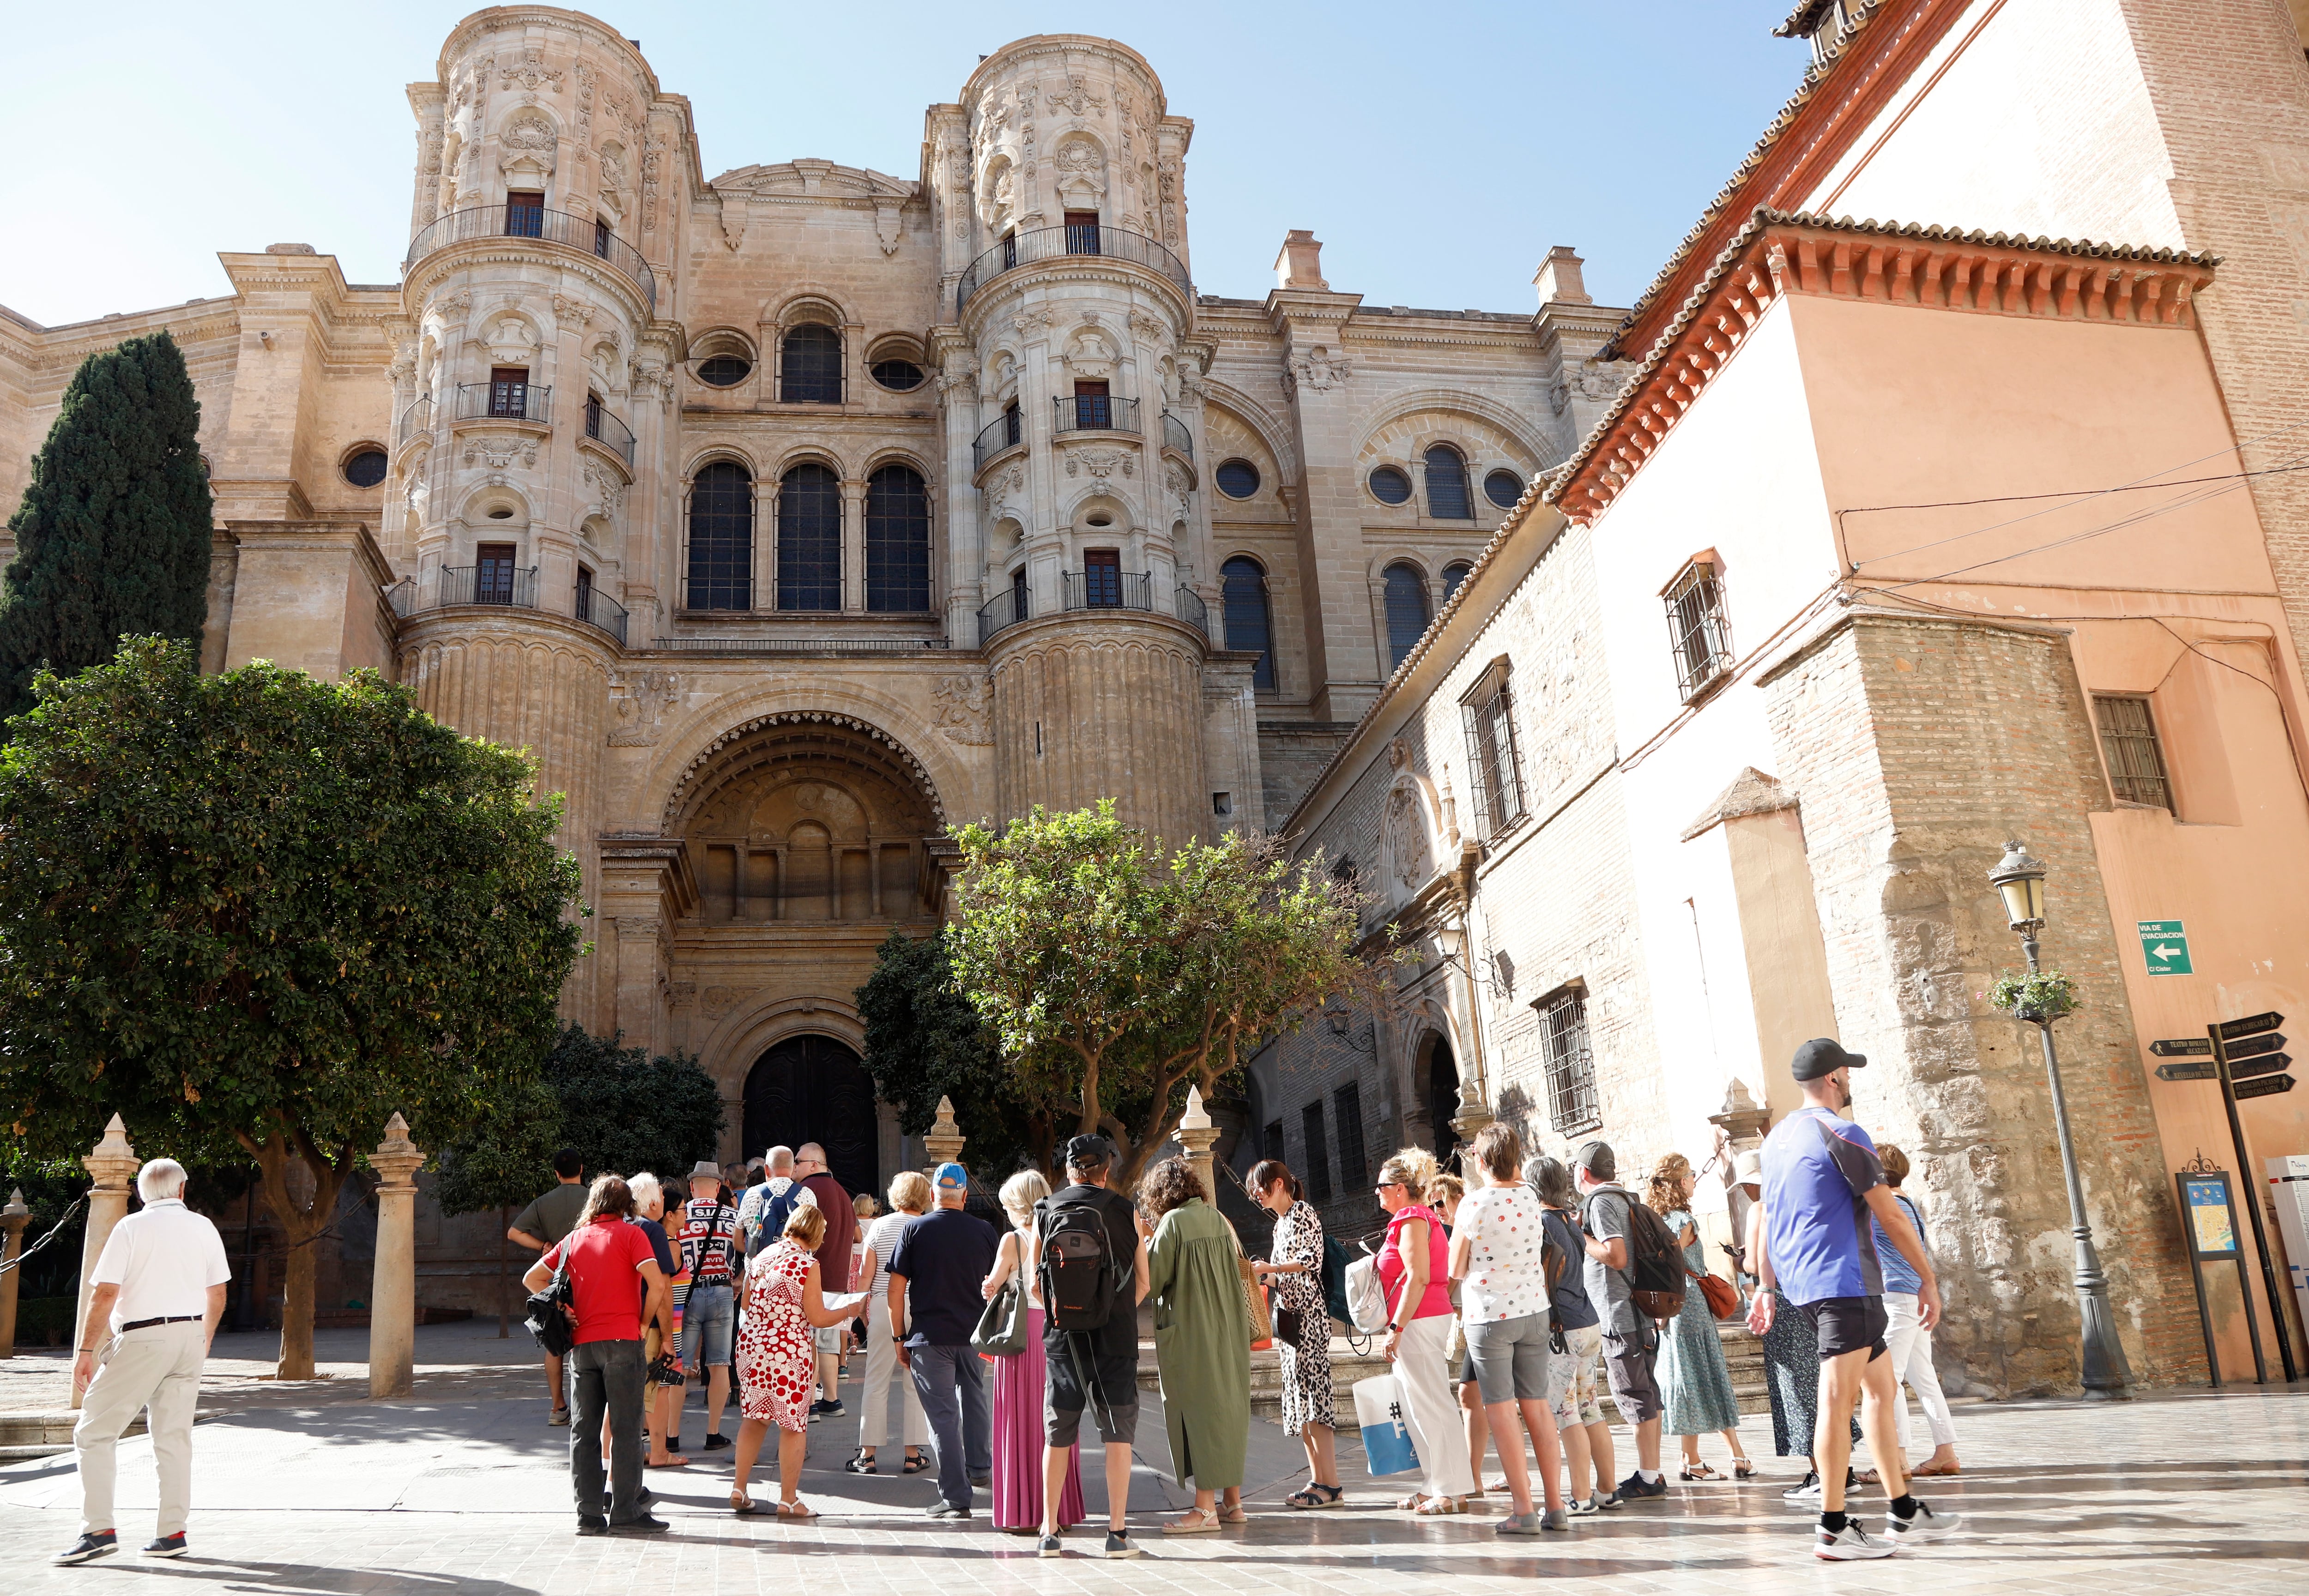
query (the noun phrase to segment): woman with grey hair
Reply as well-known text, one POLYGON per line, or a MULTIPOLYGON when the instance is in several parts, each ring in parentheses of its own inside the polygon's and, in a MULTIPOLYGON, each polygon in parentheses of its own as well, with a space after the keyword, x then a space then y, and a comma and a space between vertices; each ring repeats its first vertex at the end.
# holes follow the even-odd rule
POLYGON ((1570 1260, 1552 1293, 1552 1322, 1562 1329, 1566 1351, 1552 1356, 1550 1372, 1550 1399, 1568 1470, 1570 1512, 1578 1516, 1619 1505, 1612 1483, 1616 1469, 1610 1425, 1597 1397, 1597 1374, 1602 1339, 1599 1315, 1587 1296, 1579 1261, 1584 1257, 1584 1238, 1577 1222, 1578 1200, 1570 1168, 1560 1160, 1536 1155, 1524 1163, 1525 1180, 1538 1195, 1548 1235, 1570 1260))
MULTIPOLYGON (((662 1227, 665 1206, 663 1186, 656 1175, 644 1170, 627 1182, 634 1201, 633 1222, 649 1238, 655 1260, 670 1283, 678 1272, 671 1244, 662 1227)), ((652 1382, 645 1384, 644 1411, 648 1452, 644 1465, 651 1468, 686 1467, 689 1459, 669 1449, 667 1439, 671 1433, 672 1399, 680 1387, 652 1382)), ((679 1307, 669 1291, 668 1322, 645 1325, 644 1353, 645 1371, 655 1367, 660 1355, 674 1340, 670 1319, 679 1307)))

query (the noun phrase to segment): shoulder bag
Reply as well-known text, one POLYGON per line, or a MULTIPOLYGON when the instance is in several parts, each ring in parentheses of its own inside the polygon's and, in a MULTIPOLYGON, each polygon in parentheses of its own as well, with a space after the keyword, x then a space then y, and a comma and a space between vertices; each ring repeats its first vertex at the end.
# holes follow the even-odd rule
POLYGON ((971 1346, 982 1354, 999 1357, 1016 1356, 1026 1351, 1030 1326, 1027 1296, 1022 1281, 1022 1270, 1015 1269, 987 1303, 971 1336, 971 1346))
POLYGON ((566 1248, 564 1243, 563 1257, 546 1288, 527 1297, 524 1326, 532 1333, 541 1350, 555 1358, 566 1356, 574 1343, 575 1319, 566 1248))

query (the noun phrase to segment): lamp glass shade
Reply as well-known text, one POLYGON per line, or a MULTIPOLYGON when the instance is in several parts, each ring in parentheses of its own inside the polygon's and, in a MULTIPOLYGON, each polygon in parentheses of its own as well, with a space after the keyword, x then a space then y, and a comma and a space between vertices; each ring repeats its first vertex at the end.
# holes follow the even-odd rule
POLYGON ((1439 947, 1446 958, 1457 958, 1460 951, 1464 935, 1459 928, 1453 927, 1443 927, 1437 929, 1435 935, 1439 947))
POLYGON ((2010 923, 2015 926, 2031 923, 2040 923, 2043 919, 2043 883, 2041 877, 2032 876, 2006 879, 1996 884, 2003 901, 2010 923))

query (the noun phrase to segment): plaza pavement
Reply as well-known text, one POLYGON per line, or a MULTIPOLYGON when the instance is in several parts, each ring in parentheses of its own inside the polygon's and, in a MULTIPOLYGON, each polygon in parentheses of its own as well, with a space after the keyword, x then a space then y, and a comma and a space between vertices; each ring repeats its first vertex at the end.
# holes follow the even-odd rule
MULTIPOLYGON (((1130 1510, 1144 1558, 1105 1563, 1091 1528, 1068 1537, 1070 1557, 1046 1561, 980 1517, 956 1526, 926 1523, 930 1476, 845 1476, 856 1415, 817 1427, 803 1495, 826 1516, 807 1527, 728 1515, 729 1454, 699 1454, 689 1470, 650 1473, 670 1531, 650 1538, 575 1539, 563 1431, 545 1426, 542 1384, 522 1341, 496 1342, 493 1324, 423 1329, 416 1395, 394 1403, 367 1401, 355 1333, 323 1333, 318 1350, 330 1379, 302 1385, 257 1380, 271 1338, 221 1337, 198 1428, 190 1557, 154 1564, 132 1549, 150 1536, 153 1494, 149 1443, 138 1436, 120 1445, 123 1554, 81 1567, 52 1568, 45 1559, 77 1534, 77 1488, 69 1454, 0 1469, 0 1591, 27 1596, 63 1591, 523 1596, 529 1592, 1276 1592, 1294 1596, 1483 1596, 1542 1580, 1564 1591, 1767 1596, 1786 1592, 1995 1592, 2023 1596, 2200 1590, 2297 1596, 2309 1583, 2309 1388, 2180 1393, 2121 1403, 1966 1404, 1957 1413, 1966 1475, 1933 1483, 1932 1500, 1967 1519, 1957 1539, 1865 1566, 1821 1565, 1808 1555, 1810 1517, 1779 1502, 1794 1469, 1771 1457, 1769 1419, 1749 1419, 1743 1437, 1765 1471, 1758 1483, 1683 1486, 1535 1542, 1496 1540, 1500 1497, 1465 1518, 1414 1521, 1388 1505, 1405 1481, 1369 1481, 1347 1435, 1341 1436, 1350 1509, 1295 1514, 1281 1503, 1299 1481, 1298 1448, 1272 1422, 1253 1422, 1248 1525, 1215 1535, 1166 1540, 1158 1523, 1186 1496, 1153 1470, 1168 1464, 1159 1403, 1144 1405, 1130 1510)), ((0 1363, 0 1403, 14 1410, 56 1385, 62 1357, 34 1354, 0 1363)), ((755 1477, 757 1499, 775 1500, 774 1473, 755 1477)), ((1103 1500, 1094 1470, 1085 1473, 1094 1521, 1103 1500)), ((693 1393, 687 1438, 703 1434, 693 1393)), ((1868 1490, 1858 1503, 1881 1515, 1881 1496, 1868 1490)))

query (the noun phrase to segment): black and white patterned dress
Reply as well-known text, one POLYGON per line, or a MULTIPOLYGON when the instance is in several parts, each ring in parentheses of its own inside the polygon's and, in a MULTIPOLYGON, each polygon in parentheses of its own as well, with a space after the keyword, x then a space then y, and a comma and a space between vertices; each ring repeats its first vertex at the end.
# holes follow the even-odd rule
POLYGON ((1336 1427, 1334 1388, 1328 1356, 1330 1321, 1325 1307, 1322 1282, 1323 1239, 1319 1218, 1312 1206, 1302 1199, 1276 1221, 1270 1259, 1276 1264, 1306 1265, 1303 1272, 1269 1275, 1268 1281, 1276 1303, 1293 1309, 1300 1316, 1300 1335, 1296 1344, 1276 1338, 1281 1368, 1281 1418, 1286 1435, 1297 1436, 1309 1422, 1336 1427))

